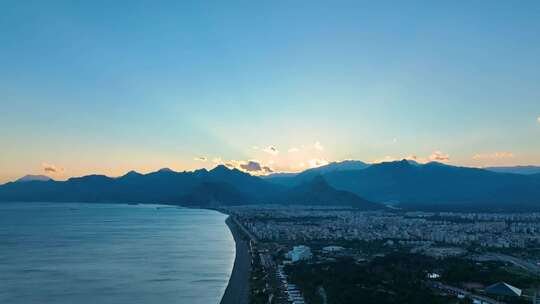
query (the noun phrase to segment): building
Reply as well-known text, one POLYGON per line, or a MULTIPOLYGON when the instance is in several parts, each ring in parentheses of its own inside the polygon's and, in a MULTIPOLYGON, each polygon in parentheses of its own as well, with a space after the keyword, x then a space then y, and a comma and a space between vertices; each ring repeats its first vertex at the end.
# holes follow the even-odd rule
POLYGON ((499 282, 489 286, 485 288, 486 293, 503 296, 517 296, 517 297, 521 296, 522 292, 522 290, 518 288, 503 282, 499 282))
POLYGON ((296 262, 304 260, 308 260, 312 258, 312 253, 310 248, 306 246, 302 245, 298 245, 300 246, 294 246, 293 249, 286 254, 286 257, 292 260, 292 262, 296 262))

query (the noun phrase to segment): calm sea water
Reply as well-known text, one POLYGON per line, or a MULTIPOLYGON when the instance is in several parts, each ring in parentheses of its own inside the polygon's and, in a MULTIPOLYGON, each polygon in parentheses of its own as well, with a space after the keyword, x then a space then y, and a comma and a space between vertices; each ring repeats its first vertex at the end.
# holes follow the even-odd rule
POLYGON ((227 216, 213 211, 150 205, 92 204, 72 203, 67 204, 47 203, 0 203, 0 303, 18 304, 45 303, 150 303, 211 304, 219 302, 228 282, 233 265, 235 253, 234 240, 224 221, 227 216))

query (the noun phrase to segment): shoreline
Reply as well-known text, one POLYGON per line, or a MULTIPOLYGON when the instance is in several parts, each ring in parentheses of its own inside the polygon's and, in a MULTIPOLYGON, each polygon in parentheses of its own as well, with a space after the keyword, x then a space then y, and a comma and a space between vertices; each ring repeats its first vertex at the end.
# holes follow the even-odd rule
POLYGON ((220 304, 248 304, 249 300, 249 292, 250 288, 249 283, 251 268, 251 257, 249 251, 249 242, 243 237, 241 232, 230 216, 225 221, 234 238, 236 250, 234 263, 232 272, 227 286, 220 302, 220 304))

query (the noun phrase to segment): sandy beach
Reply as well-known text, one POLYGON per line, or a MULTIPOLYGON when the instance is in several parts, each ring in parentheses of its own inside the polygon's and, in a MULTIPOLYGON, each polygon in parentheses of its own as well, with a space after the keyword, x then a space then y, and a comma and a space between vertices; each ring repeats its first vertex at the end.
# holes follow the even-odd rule
POLYGON ((236 255, 232 273, 227 287, 220 304, 247 304, 249 301, 249 280, 251 264, 251 258, 249 252, 249 245, 247 240, 243 238, 237 226, 230 217, 225 221, 233 235, 236 245, 236 255))

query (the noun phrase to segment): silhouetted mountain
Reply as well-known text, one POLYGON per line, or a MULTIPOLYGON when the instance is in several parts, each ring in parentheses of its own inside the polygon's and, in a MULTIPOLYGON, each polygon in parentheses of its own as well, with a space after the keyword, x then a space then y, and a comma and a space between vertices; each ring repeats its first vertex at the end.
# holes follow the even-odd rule
POLYGON ((501 173, 505 173, 522 174, 526 175, 535 174, 540 174, 540 166, 509 166, 507 167, 489 167, 483 168, 486 170, 501 173))
POLYGON ((373 165, 363 170, 334 172, 324 175, 329 184, 335 188, 352 192, 371 201, 399 203, 400 206, 409 208, 461 210, 469 209, 498 210, 519 210, 540 209, 540 179, 530 176, 496 173, 481 169, 449 166, 441 163, 430 163, 423 165, 415 166, 404 160, 373 165))
POLYGON ((540 210, 540 174, 525 175, 497 173, 482 169, 458 167, 437 163, 413 164, 405 160, 371 165, 365 168, 350 170, 325 170, 311 178, 312 170, 288 178, 280 185, 235 169, 219 166, 209 171, 203 169, 192 172, 175 172, 171 170, 161 170, 147 174, 132 172, 117 178, 112 178, 101 175, 93 175, 61 181, 27 182, 13 182, 0 186, 0 201, 107 202, 129 202, 170 203, 191 205, 242 204, 260 203, 353 205, 370 210, 370 202, 387 203, 410 209, 435 210, 462 210, 508 211, 540 210))
POLYGON ((241 192, 230 184, 222 182, 204 182, 197 186, 187 195, 179 201, 184 205, 213 207, 223 205, 242 205, 255 202, 249 196, 241 192))
POLYGON ((209 171, 203 169, 192 172, 177 172, 170 170, 161 170, 147 174, 142 174, 132 171, 120 177, 114 178, 101 175, 92 175, 74 178, 64 181, 31 182, 25 183, 10 183, 0 186, 0 201, 41 201, 64 202, 128 202, 169 203, 187 205, 206 206, 263 203, 305 204, 310 201, 316 204, 324 202, 329 205, 355 204, 359 206, 365 202, 353 194, 335 190, 326 184, 309 185, 311 192, 305 190, 307 186, 296 189, 287 189, 281 186, 270 183, 258 177, 247 174, 236 169, 230 169, 224 166, 219 166, 209 171))
POLYGON ((308 205, 342 206, 351 206, 363 210, 375 210, 385 208, 380 204, 370 202, 361 198, 353 193, 346 191, 337 190, 331 187, 323 177, 319 175, 307 182, 294 187, 284 192, 284 193, 281 197, 282 203, 295 202, 295 204, 308 205))
POLYGON ((409 159, 405 159, 408 163, 414 166, 420 166, 423 165, 414 160, 409 159))
POLYGON ((295 174, 291 174, 285 175, 278 173, 270 175, 264 178, 276 184, 285 185, 296 185, 312 180, 315 176, 327 174, 331 172, 344 171, 357 170, 361 170, 366 168, 371 165, 361 161, 353 160, 347 160, 345 161, 337 162, 333 162, 326 165, 314 168, 308 169, 302 172, 295 174))
POLYGON ((219 182, 228 183, 235 186, 243 192, 258 201, 262 201, 270 195, 280 191, 282 187, 270 183, 260 178, 243 172, 237 169, 230 169, 222 165, 220 165, 209 171, 207 175, 203 177, 205 182, 219 182))
POLYGON ((346 160, 339 162, 333 162, 326 165, 314 168, 308 169, 299 174, 298 177, 306 180, 311 179, 316 176, 326 174, 332 172, 344 171, 357 170, 361 170, 366 168, 370 166, 370 164, 365 163, 361 161, 353 160, 346 160))
POLYGON ((53 180, 49 177, 44 175, 24 175, 26 176, 20 178, 15 182, 23 182, 41 181, 46 181, 53 180))

